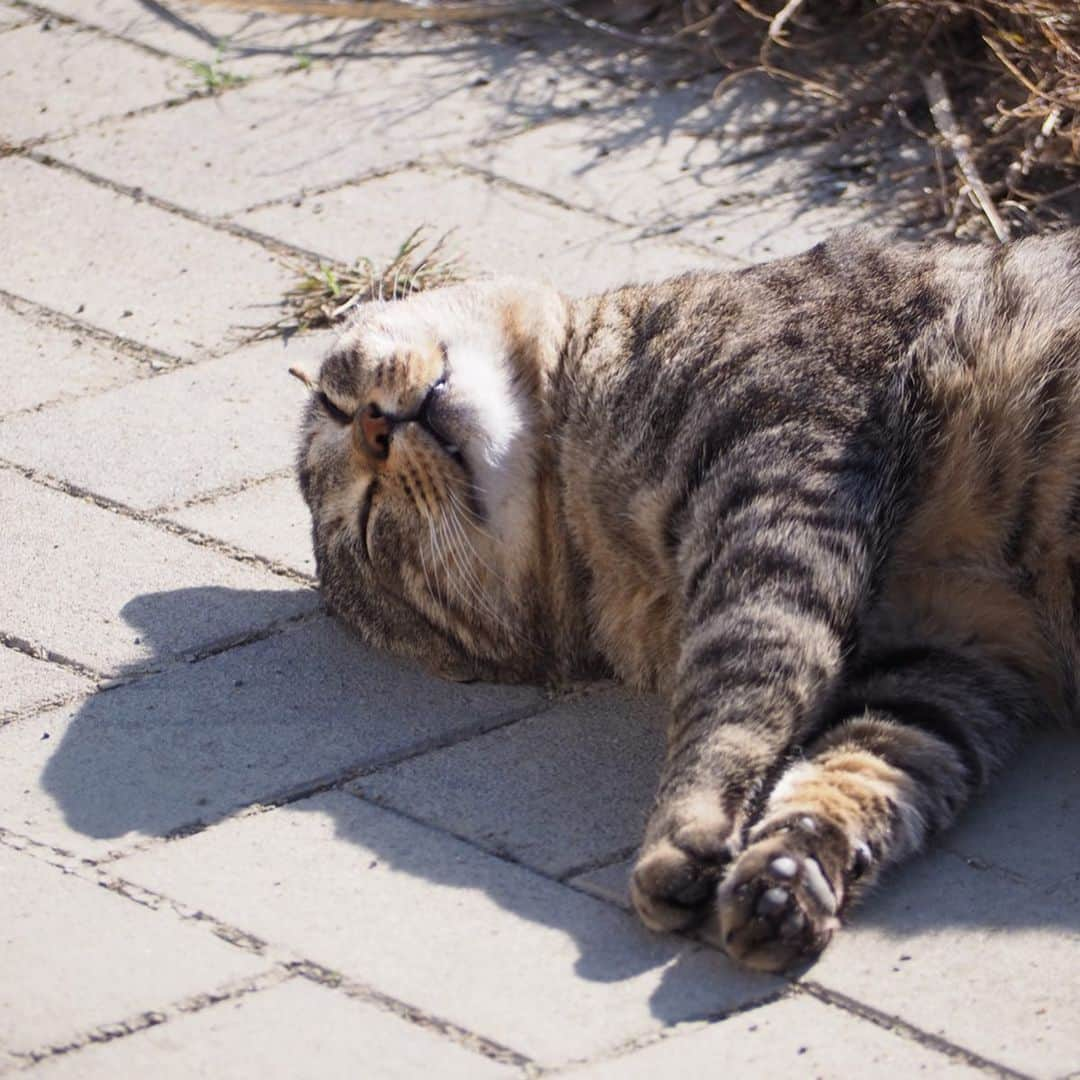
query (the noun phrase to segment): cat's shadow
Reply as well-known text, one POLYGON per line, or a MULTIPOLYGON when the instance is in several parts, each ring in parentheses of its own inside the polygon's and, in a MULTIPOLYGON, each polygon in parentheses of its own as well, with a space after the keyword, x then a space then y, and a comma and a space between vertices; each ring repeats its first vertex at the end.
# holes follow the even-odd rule
MULTIPOLYGON (((476 891, 475 860, 435 859, 408 845, 382 843, 379 830, 365 831, 352 795, 310 798, 367 761, 402 757, 449 734, 466 736, 549 706, 542 689, 459 685, 429 678, 411 665, 368 649, 325 614, 315 612, 246 643, 221 643, 196 660, 157 652, 121 674, 116 685, 87 698, 63 728, 54 722, 49 745, 56 744, 41 773, 40 785, 59 809, 76 853, 110 858, 110 872, 140 882, 136 864, 128 870, 124 855, 160 838, 187 837, 253 806, 288 805, 283 813, 334 813, 336 838, 358 844, 387 866, 450 888, 476 891), (440 712, 442 703, 458 713, 457 727, 449 730, 440 712)), ((722 956, 691 942, 656 943, 627 915, 624 932, 637 940, 620 943, 590 924, 589 912, 600 910, 591 901, 553 902, 558 887, 535 877, 535 891, 521 883, 534 876, 527 870, 509 870, 518 880, 503 888, 504 874, 493 870, 488 895, 518 917, 558 929, 572 939, 578 951, 574 973, 591 982, 618 983, 665 964, 649 1004, 660 1020, 685 1019, 687 997, 700 999, 703 968, 737 979, 722 956)), ((144 647, 175 633, 176 626, 201 611, 231 610, 229 625, 257 624, 270 608, 289 608, 289 595, 207 587, 146 594, 127 603, 121 613, 144 647)), ((564 806, 566 830, 581 830, 571 801, 564 806)), ((651 778, 641 789, 642 807, 649 801, 651 778)), ((579 755, 585 746, 566 745, 561 753, 579 755)), ((537 781, 525 768, 521 785, 537 781)), ((226 875, 232 870, 223 864, 211 872, 226 875)), ((437 818, 438 804, 427 808, 437 818)))
MULTIPOLYGON (((400 757, 439 738, 437 715, 444 700, 460 710, 476 707, 482 727, 498 716, 489 687, 458 687, 421 677, 413 667, 368 649, 318 613, 278 632, 192 662, 156 653, 126 685, 94 694, 75 712, 43 770, 40 784, 60 809, 67 829, 122 851, 149 838, 184 835, 251 806, 289 802, 290 811, 354 805, 351 797, 307 803, 304 797, 375 757, 400 757)), ((855 930, 901 938, 942 926, 999 930, 1039 927, 1080 930, 1080 871, 1074 845, 1080 830, 1080 739, 1061 734, 1041 736, 941 846, 910 868, 900 870, 854 919, 855 930)), ((579 949, 576 973, 587 980, 617 983, 661 962, 655 950, 605 941, 581 918, 582 904, 561 908, 539 884, 535 896, 528 888, 490 889, 492 898, 518 916, 567 932, 579 949)), ((239 622, 266 610, 267 593, 212 588, 146 594, 129 602, 121 613, 146 644, 195 610, 228 605, 239 622)), ((618 742, 595 765, 594 788, 627 780, 636 817, 643 820, 655 778, 649 756, 659 759, 661 732, 648 733, 639 721, 628 733, 625 762, 618 742)), ((355 813, 336 821, 338 838, 360 844, 400 871, 455 888, 477 889, 471 861, 433 860, 401 843, 381 851, 378 833, 360 833, 355 813)), ((702 980, 701 946, 674 942, 682 951, 666 968, 649 1004, 662 1021, 682 1017, 689 983, 702 980)), ((609 812, 581 784, 580 795, 564 790, 545 827, 571 835, 589 827, 582 814, 627 813, 625 797, 609 812)), ((513 833, 515 813, 546 798, 551 773, 530 769, 525 759, 497 810, 513 833)), ((558 759, 570 761, 597 754, 586 729, 561 725, 558 759)), ((441 789, 453 800, 453 783, 426 792, 422 819, 453 822, 460 807, 439 805, 441 789)), ((524 715, 536 707, 537 695, 525 691, 498 706, 524 715)), ((716 979, 741 979, 718 954, 712 967, 716 979)), ((595 826, 625 836, 627 823, 597 820, 595 826)), ((625 934, 644 934, 628 919, 625 934)))

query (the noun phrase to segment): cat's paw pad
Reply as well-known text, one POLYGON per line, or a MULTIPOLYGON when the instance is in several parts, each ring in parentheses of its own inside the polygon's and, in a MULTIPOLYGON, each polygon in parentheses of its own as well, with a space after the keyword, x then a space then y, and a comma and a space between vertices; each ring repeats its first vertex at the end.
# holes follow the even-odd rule
POLYGON ((650 929, 662 931, 684 930, 699 924, 712 910, 719 882, 736 852, 736 833, 728 816, 715 804, 701 803, 667 814, 661 825, 652 824, 632 875, 630 888, 633 904, 641 919, 650 929))
POLYGON ((812 838, 786 829, 750 846, 735 864, 718 893, 717 918, 708 931, 738 964, 758 970, 778 972, 819 954, 840 924, 837 916, 842 900, 842 874, 827 873, 825 866, 835 862, 814 852, 812 838))

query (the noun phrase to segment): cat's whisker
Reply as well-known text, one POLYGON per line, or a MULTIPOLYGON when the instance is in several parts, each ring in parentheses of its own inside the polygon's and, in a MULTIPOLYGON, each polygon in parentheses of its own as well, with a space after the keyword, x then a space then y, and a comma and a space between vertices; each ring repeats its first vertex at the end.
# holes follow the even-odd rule
POLYGON ((472 556, 496 581, 505 590, 509 592, 509 584, 502 575, 481 556, 469 534, 469 526, 479 528, 480 524, 472 510, 463 506, 451 490, 447 488, 448 502, 448 508, 461 535, 463 540, 472 556))
MULTIPOLYGON (((423 544, 419 544, 418 551, 426 589, 433 600, 438 604, 438 598, 435 591, 433 582, 429 574, 429 572, 423 544)), ((429 519, 428 523, 429 533, 429 543, 430 539, 431 524, 429 519)))
MULTIPOLYGON (((488 604, 488 610, 510 636, 511 640, 526 645, 536 652, 540 652, 540 646, 515 623, 510 621, 509 616, 496 611, 488 604)), ((467 537, 460 519, 452 519, 457 528, 463 545, 467 544, 475 557, 489 572, 502 587, 502 595, 506 596, 510 595, 510 589, 504 579, 481 558, 467 537)))
POLYGON ((444 515, 442 520, 444 529, 444 538, 460 574, 461 581, 469 591, 471 597, 514 641, 523 642, 536 649, 535 644, 530 641, 508 621, 506 617, 495 607, 468 563, 468 557, 464 549, 465 536, 461 529, 461 522, 450 515, 444 515), (458 530, 456 544, 450 530, 452 525, 458 530))

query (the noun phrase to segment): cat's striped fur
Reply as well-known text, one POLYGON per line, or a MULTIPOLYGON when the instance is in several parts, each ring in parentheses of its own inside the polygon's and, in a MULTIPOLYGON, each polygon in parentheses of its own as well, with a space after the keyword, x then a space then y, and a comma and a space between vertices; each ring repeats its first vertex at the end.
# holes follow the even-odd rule
POLYGON ((700 928, 746 965, 776 970, 823 947, 857 894, 950 822, 1011 751, 1026 725, 1074 715, 1080 626, 1080 233, 992 248, 887 246, 855 233, 793 258, 731 274, 698 274, 573 302, 544 287, 509 281, 470 284, 362 310, 325 362, 304 424, 299 477, 313 516, 318 571, 328 603, 372 642, 415 656, 454 678, 545 678, 607 672, 670 699, 669 752, 631 886, 637 910, 651 928, 700 928))

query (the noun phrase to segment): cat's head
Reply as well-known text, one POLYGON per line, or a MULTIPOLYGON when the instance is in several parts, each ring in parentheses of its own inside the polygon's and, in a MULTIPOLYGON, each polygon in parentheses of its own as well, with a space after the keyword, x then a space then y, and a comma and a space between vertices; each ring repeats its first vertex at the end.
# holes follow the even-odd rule
POLYGON ((566 336, 567 309, 555 291, 506 279, 449 287, 396 302, 364 304, 324 360, 303 420, 299 458, 299 483, 312 515, 314 548, 321 587, 328 604, 373 645, 416 658, 439 674, 456 679, 537 677, 544 667, 539 596, 541 569, 539 475, 545 464, 549 377, 566 336))

